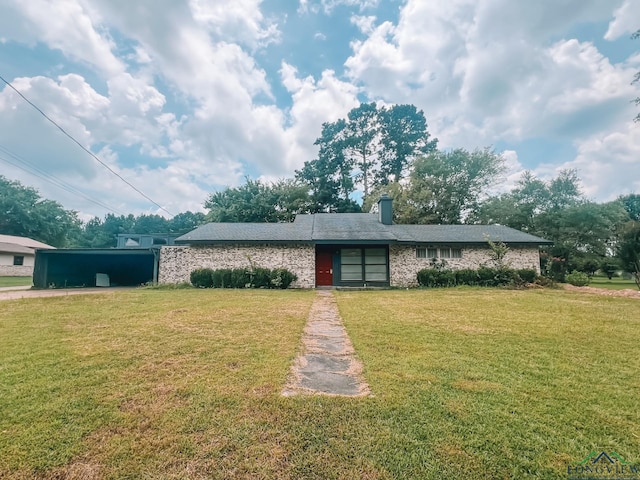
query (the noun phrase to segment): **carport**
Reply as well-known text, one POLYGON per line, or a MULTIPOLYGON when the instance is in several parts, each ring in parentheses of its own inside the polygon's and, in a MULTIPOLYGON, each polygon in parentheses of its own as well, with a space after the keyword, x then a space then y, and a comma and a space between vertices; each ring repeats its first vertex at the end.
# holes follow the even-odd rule
POLYGON ((158 249, 68 249, 36 250, 33 283, 35 288, 56 288, 79 287, 112 286, 135 286, 150 282, 156 282, 158 269, 158 249))

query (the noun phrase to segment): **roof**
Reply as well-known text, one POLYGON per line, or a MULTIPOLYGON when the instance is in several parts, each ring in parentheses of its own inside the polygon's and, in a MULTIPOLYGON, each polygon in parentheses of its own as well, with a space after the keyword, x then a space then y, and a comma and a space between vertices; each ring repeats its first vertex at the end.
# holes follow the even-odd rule
POLYGON ((4 243, 17 245, 25 247, 29 247, 33 249, 38 248, 44 248, 52 249, 56 247, 25 237, 16 236, 10 235, 0 235, 0 243, 4 243))
POLYGON ((0 242, 0 252, 5 253, 16 254, 20 254, 35 255, 35 249, 11 243, 0 242))
POLYGON ((379 222, 377 215, 368 213, 319 213, 321 214, 298 215, 293 223, 208 223, 176 239, 176 244, 252 243, 367 243, 388 244, 392 243, 431 244, 453 243, 464 244, 486 244, 488 240, 499 241, 510 244, 526 244, 537 245, 552 244, 550 241, 501 225, 385 225, 379 222))

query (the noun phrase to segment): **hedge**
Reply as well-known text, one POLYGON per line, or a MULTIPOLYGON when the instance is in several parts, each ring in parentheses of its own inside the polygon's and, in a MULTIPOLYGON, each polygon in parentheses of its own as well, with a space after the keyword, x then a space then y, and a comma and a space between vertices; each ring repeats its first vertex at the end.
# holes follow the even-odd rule
POLYGON ((208 268, 200 268, 191 272, 190 277, 191 283, 194 287, 201 288, 253 288, 286 289, 298 278, 295 274, 285 269, 280 268, 276 269, 257 268, 219 269, 215 270, 208 268))
POLYGON ((472 269, 451 270, 430 268, 421 270, 417 273, 417 279, 420 286, 432 288, 441 287, 448 287, 465 285, 470 286, 482 286, 491 287, 511 285, 516 286, 535 282, 538 275, 534 269, 499 269, 483 266, 476 270, 472 269))

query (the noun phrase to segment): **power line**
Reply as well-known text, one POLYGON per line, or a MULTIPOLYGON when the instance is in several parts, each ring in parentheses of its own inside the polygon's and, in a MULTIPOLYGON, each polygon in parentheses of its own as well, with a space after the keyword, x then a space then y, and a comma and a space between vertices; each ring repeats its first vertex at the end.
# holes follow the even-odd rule
POLYGON ((163 211, 172 217, 175 216, 144 193, 112 169, 92 152, 86 148, 63 128, 27 98, 8 81, 6 80, 0 75, 0 79, 13 90, 25 101, 37 111, 46 119, 56 127, 66 136, 75 143, 83 150, 92 157, 100 164, 110 172, 146 199, 163 211))
POLYGON ((76 196, 82 197, 86 200, 107 210, 122 215, 126 214, 92 197, 77 189, 70 184, 39 168, 20 156, 12 152, 0 144, 0 152, 4 153, 18 162, 24 165, 23 166, 0 155, 0 161, 4 162, 52 184, 76 196))

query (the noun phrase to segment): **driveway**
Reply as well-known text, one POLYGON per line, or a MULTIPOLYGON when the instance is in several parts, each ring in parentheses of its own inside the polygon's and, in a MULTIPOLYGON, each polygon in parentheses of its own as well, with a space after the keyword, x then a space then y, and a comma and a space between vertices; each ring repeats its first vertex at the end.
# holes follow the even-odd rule
POLYGON ((10 300, 28 298, 57 297, 62 296, 88 294, 96 294, 113 293, 117 291, 128 290, 138 287, 114 287, 92 288, 51 289, 35 290, 27 286, 23 286, 21 287, 4 287, 0 288, 0 300, 10 300))

